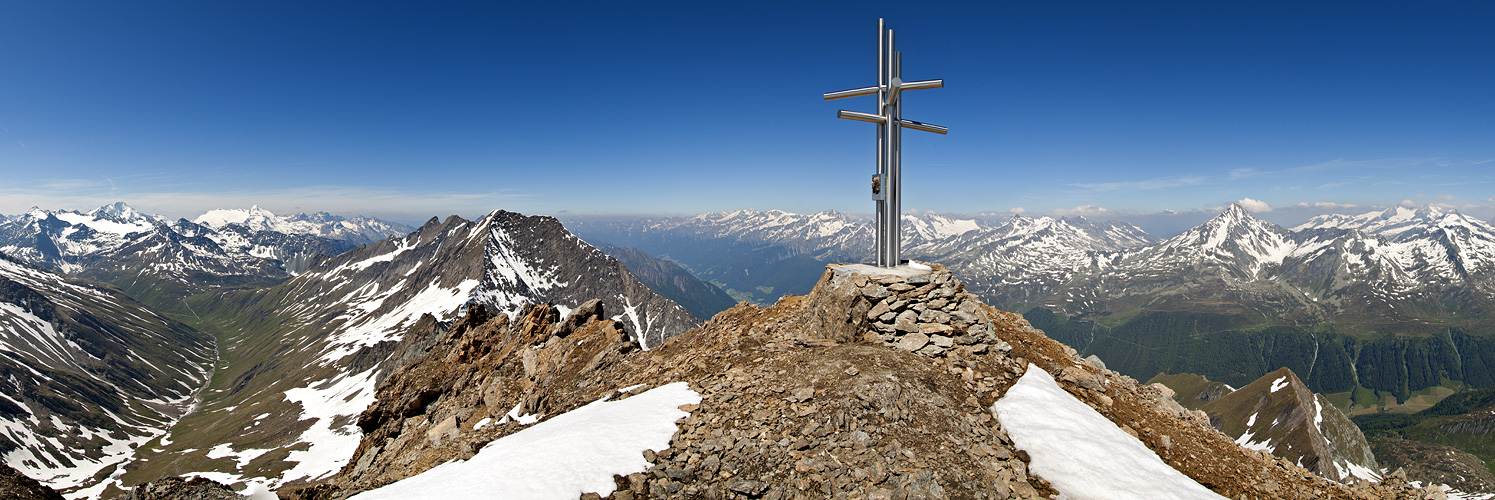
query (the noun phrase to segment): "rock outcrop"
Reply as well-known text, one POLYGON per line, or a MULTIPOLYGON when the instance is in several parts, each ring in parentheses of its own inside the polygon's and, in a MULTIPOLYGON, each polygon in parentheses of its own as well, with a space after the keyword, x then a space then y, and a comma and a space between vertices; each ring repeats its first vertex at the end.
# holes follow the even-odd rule
POLYGON ((1202 406, 1213 425, 1245 447, 1270 453, 1313 471, 1323 477, 1337 481, 1353 481, 1357 478, 1370 479, 1380 470, 1375 457, 1360 429, 1322 396, 1311 392, 1290 369, 1281 368, 1240 389, 1202 406))
POLYGON ((365 435, 351 463, 322 484, 278 491, 282 499, 337 499, 407 477, 446 461, 471 456, 488 442, 523 429, 528 415, 542 420, 604 397, 625 398, 639 387, 686 381, 700 396, 667 448, 643 453, 652 466, 645 472, 615 477, 614 499, 659 498, 1046 498, 1059 492, 1029 472, 1027 453, 1015 447, 990 408, 1031 364, 1052 374, 1062 387, 1153 449, 1166 463, 1229 498, 1422 498, 1429 493, 1396 481, 1348 486, 1326 480, 1285 460, 1241 448, 1210 426, 1205 414, 1185 409, 1156 389, 1077 358, 1074 351, 1044 336, 1016 314, 996 310, 970 297, 947 270, 886 269, 832 265, 808 296, 790 296, 765 309, 742 303, 652 350, 640 350, 604 312, 579 307, 564 321, 548 305, 533 306, 513 318, 472 308, 422 357, 394 373, 380 385, 376 403, 357 420, 365 435))
POLYGON ((170 476, 136 486, 116 500, 247 500, 248 497, 237 494, 229 486, 201 477, 184 478, 175 476, 170 476))
POLYGON ((1189 373, 1173 374, 1166 374, 1160 373, 1147 381, 1148 384, 1162 384, 1174 392, 1173 399, 1186 408, 1196 410, 1201 408, 1206 404, 1222 397, 1234 391, 1231 387, 1224 383, 1210 380, 1203 376, 1189 373))
POLYGON ((0 460, 0 498, 11 500, 63 500, 63 496, 51 488, 34 479, 27 476, 0 460))
POLYGON ((1406 480, 1420 482, 1424 484, 1446 484, 1461 492, 1486 494, 1495 493, 1495 477, 1487 468, 1485 463, 1476 456, 1449 446, 1403 439, 1393 436, 1383 436, 1372 437, 1369 442, 1381 465, 1392 471, 1400 470, 1406 480))

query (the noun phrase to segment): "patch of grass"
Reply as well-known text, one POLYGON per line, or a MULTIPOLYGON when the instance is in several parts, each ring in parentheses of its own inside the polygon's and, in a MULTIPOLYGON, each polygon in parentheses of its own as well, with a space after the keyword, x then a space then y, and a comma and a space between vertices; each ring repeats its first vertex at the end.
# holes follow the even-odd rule
POLYGON ((1325 398, 1335 407, 1348 414, 1352 407, 1353 403, 1353 391, 1347 391, 1331 394, 1324 394, 1325 398))

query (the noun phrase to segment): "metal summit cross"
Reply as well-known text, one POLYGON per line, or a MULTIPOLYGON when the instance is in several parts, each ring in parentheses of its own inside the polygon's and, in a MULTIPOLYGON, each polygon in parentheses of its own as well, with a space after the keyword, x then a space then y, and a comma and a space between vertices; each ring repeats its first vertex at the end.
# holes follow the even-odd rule
POLYGON ((878 99, 878 114, 873 114, 842 110, 837 113, 838 118, 877 123, 877 171, 872 180, 872 197, 876 204, 876 264, 881 267, 892 267, 902 264, 900 252, 901 172, 901 129, 906 128, 942 134, 948 133, 948 128, 900 118, 900 93, 906 90, 941 88, 944 80, 903 82, 901 76, 901 55, 895 48, 893 30, 887 28, 884 19, 878 19, 878 86, 826 93, 824 99, 829 100, 875 94, 878 99))

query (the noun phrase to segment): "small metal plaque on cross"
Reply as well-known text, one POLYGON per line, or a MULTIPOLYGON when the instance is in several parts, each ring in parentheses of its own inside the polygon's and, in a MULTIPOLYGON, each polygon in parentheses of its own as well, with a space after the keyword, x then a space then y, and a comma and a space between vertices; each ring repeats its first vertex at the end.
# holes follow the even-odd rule
POLYGON ((878 86, 825 93, 824 99, 829 100, 875 94, 878 99, 878 114, 839 110, 837 117, 877 124, 877 169, 872 181, 873 198, 876 205, 876 264, 882 267, 898 266, 902 263, 900 251, 901 173, 901 129, 906 128, 942 134, 947 134, 948 128, 900 118, 901 92, 907 90, 942 88, 943 80, 904 82, 901 76, 901 54, 895 48, 893 30, 887 27, 882 18, 878 22, 878 86))

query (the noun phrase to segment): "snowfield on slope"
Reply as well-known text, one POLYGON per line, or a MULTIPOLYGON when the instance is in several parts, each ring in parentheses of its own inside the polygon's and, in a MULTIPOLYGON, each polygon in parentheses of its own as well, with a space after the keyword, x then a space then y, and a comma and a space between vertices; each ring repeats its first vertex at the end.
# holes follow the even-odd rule
POLYGON ((1048 481, 1063 497, 1074 500, 1171 499, 1225 499, 1169 466, 1139 440, 1124 432, 1112 422, 1061 388, 1049 374, 1031 363, 1025 374, 992 406, 992 410, 1017 447, 1030 455, 1032 472, 1048 481))
POLYGON ((646 391, 620 401, 599 400, 489 443, 472 459, 447 462, 418 475, 354 496, 353 500, 411 499, 503 499, 507 500, 574 499, 583 493, 594 492, 605 497, 614 491, 613 474, 625 475, 645 471, 651 464, 643 459, 643 450, 665 450, 677 428, 676 421, 689 415, 678 406, 699 403, 702 399, 683 382, 675 382, 646 391))

